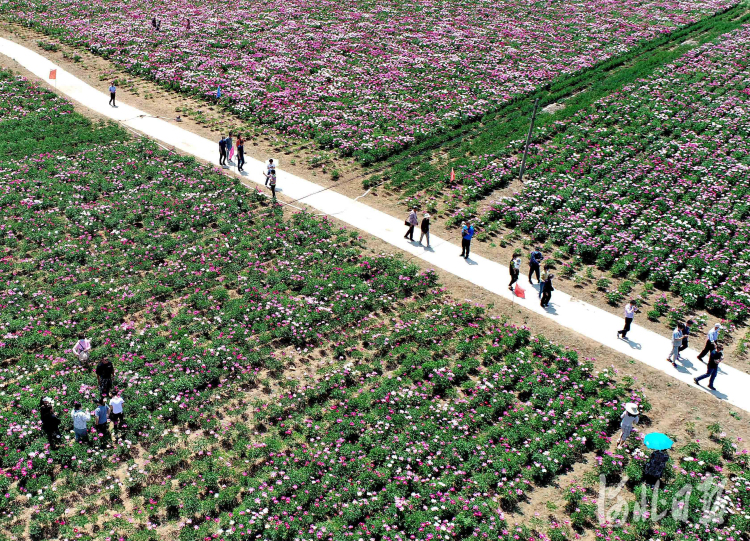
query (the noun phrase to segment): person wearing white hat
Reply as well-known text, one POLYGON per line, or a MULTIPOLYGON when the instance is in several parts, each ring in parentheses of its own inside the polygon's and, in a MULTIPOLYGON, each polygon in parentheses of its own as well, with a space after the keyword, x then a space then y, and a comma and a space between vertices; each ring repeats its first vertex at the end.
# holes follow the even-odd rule
POLYGON ((429 233, 430 227, 430 221, 431 215, 427 212, 423 212, 423 218, 420 225, 421 233, 419 241, 420 245, 422 243, 422 239, 426 236, 427 244, 428 249, 430 245, 430 231, 429 233))
POLYGON ((626 403, 624 408, 625 410, 621 416, 621 434, 617 442, 617 448, 620 448, 624 442, 629 436, 633 428, 633 425, 638 423, 639 419, 639 412, 638 405, 634 403, 626 403))
POLYGON ((712 329, 707 333, 707 339, 704 347, 700 354, 696 357, 703 362, 703 357, 710 352, 714 351, 718 342, 719 332, 722 328, 720 323, 716 323, 712 329))

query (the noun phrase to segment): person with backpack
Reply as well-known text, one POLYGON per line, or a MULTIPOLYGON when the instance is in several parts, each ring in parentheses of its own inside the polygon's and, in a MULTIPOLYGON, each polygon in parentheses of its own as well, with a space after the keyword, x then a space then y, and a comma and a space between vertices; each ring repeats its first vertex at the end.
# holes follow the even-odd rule
POLYGON ((59 427, 61 423, 60 419, 54 414, 52 398, 46 397, 40 400, 40 413, 41 427, 47 438, 51 448, 54 449, 58 447, 61 436, 59 431, 59 427))
POLYGON ((101 396, 104 396, 108 394, 112 387, 113 378, 115 371, 113 363, 106 357, 100 361, 95 370, 97 376, 99 391, 101 396))
POLYGON ((509 264, 509 271, 511 278, 510 282, 508 286, 509 290, 513 291, 513 284, 517 282, 519 278, 520 274, 520 268, 522 261, 520 255, 514 255, 511 260, 509 264))
POLYGON ((427 243, 427 247, 430 248, 430 217, 431 219, 430 213, 424 212, 422 221, 420 225, 421 233, 419 241, 419 244, 422 244, 422 239, 426 236, 427 243))
POLYGON ((468 220, 465 225, 462 229, 462 252, 461 256, 467 259, 469 258, 470 248, 472 238, 475 234, 475 230, 468 220))
POLYGON ((222 136, 219 142, 220 160, 218 164, 225 167, 227 166, 226 162, 227 156, 227 142, 226 137, 222 136))
POLYGON ((540 265, 543 258, 540 247, 538 247, 530 253, 529 260, 529 266, 530 268, 528 277, 530 284, 533 284, 532 275, 536 274, 537 280, 541 285, 540 270, 540 265))
POLYGON ((551 295, 554 290, 552 283, 552 279, 554 278, 554 274, 549 274, 546 281, 543 282, 541 287, 542 291, 542 295, 541 299, 540 306, 547 309, 549 303, 551 299, 551 295))
POLYGON ((413 208, 405 221, 405 225, 409 227, 404 237, 405 239, 414 240, 413 235, 415 227, 419 222, 417 214, 417 209, 413 208))
POLYGON ((72 349, 73 353, 77 356, 79 360, 82 364, 86 364, 90 356, 91 344, 89 340, 85 338, 85 336, 82 332, 79 336, 78 340, 72 349))
POLYGON ((694 378, 694 382, 699 385, 701 384, 698 382, 706 378, 710 378, 708 388, 715 391, 714 382, 718 372, 719 365, 723 359, 723 345, 717 345, 715 349, 709 353, 709 360, 707 366, 707 371, 704 375, 694 378))
POLYGON ((82 410, 81 403, 76 401, 74 404, 74 409, 71 415, 73 422, 75 436, 75 440, 77 443, 82 442, 87 442, 88 440, 87 424, 91 416, 89 412, 82 410))

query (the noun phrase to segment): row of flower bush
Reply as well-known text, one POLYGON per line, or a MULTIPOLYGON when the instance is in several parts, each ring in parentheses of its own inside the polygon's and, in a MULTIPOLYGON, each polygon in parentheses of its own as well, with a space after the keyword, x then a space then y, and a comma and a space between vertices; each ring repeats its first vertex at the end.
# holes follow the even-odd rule
POLYGON ((45 31, 57 38, 96 52, 132 73, 149 77, 166 87, 201 96, 214 96, 221 86, 221 104, 242 117, 293 135, 316 139, 321 144, 371 162, 436 133, 480 116, 564 73, 572 73, 619 54, 642 42, 736 4, 736 0, 680 1, 606 0, 602 1, 495 3, 461 0, 449 4, 400 0, 387 6, 279 0, 249 5, 243 2, 103 2, 83 7, 70 2, 13 1, 1 5, 0 15, 45 31))
MULTIPOLYGON (((733 321, 744 320, 750 313, 748 274, 750 270, 750 241, 748 193, 750 96, 747 92, 750 32, 743 28, 714 43, 693 50, 649 79, 623 89, 571 118, 548 129, 530 157, 527 177, 520 192, 493 202, 479 218, 480 228, 497 222, 520 230, 536 241, 552 240, 588 263, 610 271, 616 276, 635 276, 678 293, 689 308, 706 308, 733 321)), ((466 179, 462 196, 471 201, 474 191, 484 193, 487 183, 496 187, 507 183, 518 173, 518 161, 510 150, 506 156, 484 156, 459 176, 466 179)))

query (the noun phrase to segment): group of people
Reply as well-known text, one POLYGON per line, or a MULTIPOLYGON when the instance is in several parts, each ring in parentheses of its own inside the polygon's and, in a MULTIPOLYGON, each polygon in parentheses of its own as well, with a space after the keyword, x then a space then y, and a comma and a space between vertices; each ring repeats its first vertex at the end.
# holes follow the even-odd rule
MULTIPOLYGON (((719 333, 722 327, 720 323, 715 323, 712 329, 708 331, 705 344, 697 359, 707 364, 707 373, 693 379, 698 386, 702 380, 709 378, 708 388, 715 391, 714 382, 718 372, 719 365, 723 359, 723 347, 719 342, 719 333), (708 354, 708 361, 704 360, 708 354)), ((667 359, 675 368, 678 361, 684 361, 680 353, 689 347, 689 340, 695 321, 689 318, 686 322, 678 322, 672 333, 671 339, 672 343, 667 359)), ((636 300, 630 300, 624 307, 624 328, 616 332, 618 337, 626 339, 635 315, 639 311, 636 300)))
MULTIPOLYGON (((94 371, 97 377, 97 384, 99 395, 94 404, 95 408, 91 411, 83 408, 81 402, 75 401, 71 415, 76 442, 83 443, 88 442, 89 429, 88 424, 92 416, 94 417, 94 428, 101 438, 105 439, 108 432, 108 422, 112 421, 115 431, 119 431, 123 427, 124 415, 124 400, 118 390, 113 388, 113 383, 115 372, 114 366, 110 359, 105 358, 98 363, 94 371)), ((49 397, 45 397, 40 400, 40 418, 43 431, 46 435, 52 449, 57 448, 62 440, 60 429, 62 421, 54 412, 54 401, 49 397)), ((90 341, 81 335, 72 350, 82 365, 87 367, 92 347, 90 341)))
MULTIPOLYGON (((220 155, 219 164, 227 168, 227 159, 231 160, 234 156, 235 148, 233 138, 233 133, 229 131, 229 135, 220 139, 219 144, 219 149, 220 155)), ((237 168, 242 173, 245 162, 244 153, 244 143, 245 141, 241 134, 238 133, 236 142, 237 162, 237 168)))
MULTIPOLYGON (((552 281, 555 275, 551 273, 550 265, 544 265, 544 269, 540 273, 541 263, 544 258, 540 247, 537 247, 529 253, 529 273, 528 275, 529 283, 533 285, 533 278, 535 275, 540 286, 538 294, 540 301, 540 306, 544 308, 548 307, 554 287, 552 281)), ((522 259, 519 253, 514 253, 509 264, 510 281, 508 287, 510 291, 514 291, 514 285, 518 281, 522 264, 522 259)))
POLYGON ((425 211, 422 218, 421 225, 418 218, 417 209, 413 208, 410 212, 404 224, 409 227, 403 238, 414 241, 414 230, 417 225, 420 225, 421 234, 418 242, 421 246, 423 238, 426 238, 428 249, 430 246, 430 219, 431 217, 429 213, 425 211))
MULTIPOLYGON (((632 402, 624 404, 624 410, 621 416, 621 432, 616 444, 616 448, 621 448, 632 432, 635 424, 639 423, 640 417, 640 411, 638 405, 632 402)), ((669 456, 666 450, 656 450, 651 453, 650 458, 644 468, 644 480, 652 485, 663 475, 665 467, 669 459, 669 456)))
MULTIPOLYGON (((228 167, 227 160, 231 162, 236 147, 237 160, 237 169, 240 173, 244 171, 244 164, 246 163, 244 155, 244 145, 245 141, 241 134, 237 134, 236 145, 233 139, 233 134, 231 131, 228 136, 222 137, 219 141, 219 164, 224 167, 228 167)), ((265 177, 265 186, 269 186, 273 198, 276 199, 276 188, 277 184, 276 171, 276 166, 272 158, 266 163, 266 169, 263 173, 265 177)))

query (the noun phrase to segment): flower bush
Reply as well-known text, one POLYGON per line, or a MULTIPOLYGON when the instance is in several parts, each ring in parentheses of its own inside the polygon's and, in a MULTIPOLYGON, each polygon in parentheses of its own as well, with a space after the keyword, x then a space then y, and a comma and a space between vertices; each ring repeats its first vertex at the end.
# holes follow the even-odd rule
MULTIPOLYGON (((750 60, 750 31, 745 27, 712 44, 691 51, 650 78, 597 102, 594 106, 553 127, 550 140, 536 147, 522 191, 493 203, 480 220, 486 222, 501 221, 541 240, 552 239, 589 263, 611 271, 614 276, 631 276, 652 281, 657 286, 678 293, 688 309, 705 308, 732 321, 741 321, 750 314, 750 289, 748 285, 750 235, 747 200, 750 139, 746 128, 750 114, 747 65, 750 60)), ((512 176, 515 164, 511 159, 493 167, 512 176)), ((484 161, 478 160, 478 169, 482 171, 484 161)), ((502 176, 492 176, 492 182, 501 180, 502 176)))
POLYGON ((286 133, 314 139, 323 147, 334 147, 370 163, 426 137, 480 116, 564 73, 572 73, 619 54, 633 46, 735 4, 736 0, 676 1, 611 0, 563 2, 482 2, 475 0, 428 3, 412 0, 401 0, 384 5, 278 0, 250 5, 244 2, 104 2, 83 7, 76 2, 9 1, 0 6, 2 16, 44 30, 60 39, 90 49, 133 73, 152 78, 166 87, 202 96, 214 96, 221 85, 223 105, 245 119, 272 126, 286 133), (152 17, 161 22, 159 31, 151 26, 152 17))

